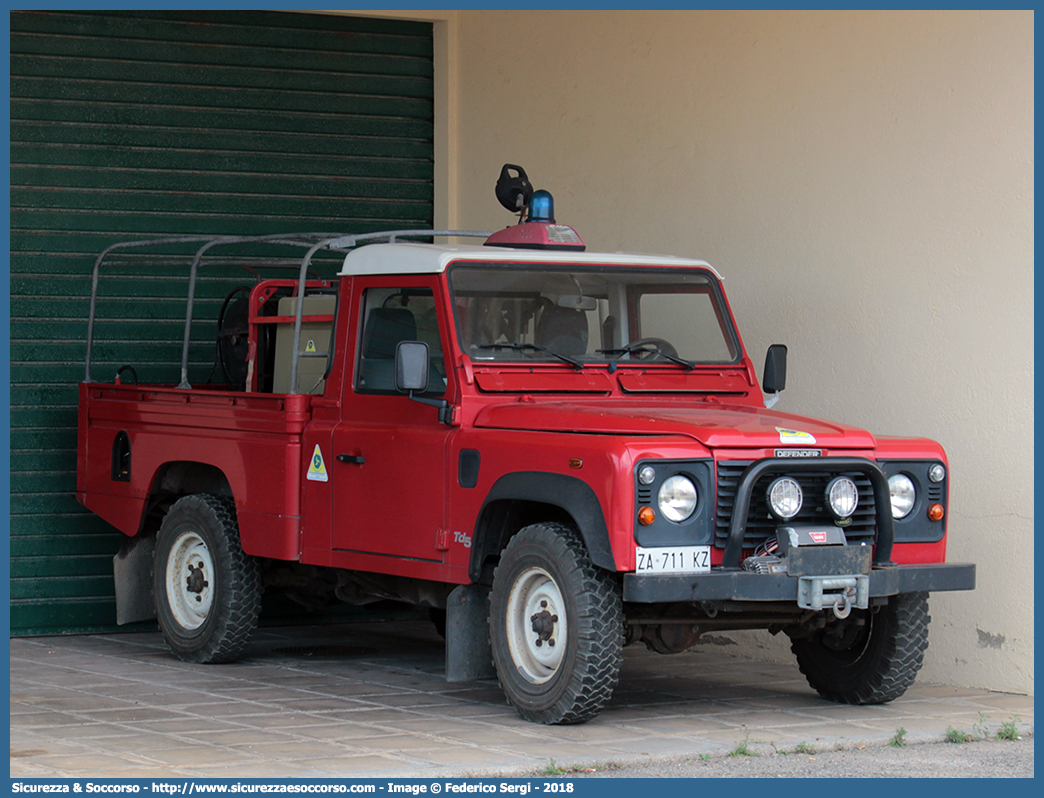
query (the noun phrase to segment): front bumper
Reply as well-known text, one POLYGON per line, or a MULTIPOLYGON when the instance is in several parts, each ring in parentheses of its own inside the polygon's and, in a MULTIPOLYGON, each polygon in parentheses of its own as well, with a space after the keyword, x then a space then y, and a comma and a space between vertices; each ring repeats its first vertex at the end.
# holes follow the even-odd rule
MULTIPOLYGON (((625 573, 623 583, 623 601, 638 603, 660 603, 733 600, 738 601, 797 601, 800 575, 764 574, 732 570, 713 570, 706 573, 654 576, 625 573)), ((891 596, 905 593, 971 590, 975 587, 975 565, 971 563, 947 563, 926 565, 877 565, 869 571, 869 597, 891 596)))

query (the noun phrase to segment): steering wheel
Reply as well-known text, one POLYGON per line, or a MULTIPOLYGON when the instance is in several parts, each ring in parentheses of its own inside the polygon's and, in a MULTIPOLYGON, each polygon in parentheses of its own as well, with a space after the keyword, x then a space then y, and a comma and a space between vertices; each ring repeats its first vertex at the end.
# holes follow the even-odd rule
MULTIPOLYGON (((633 341, 627 345, 630 348, 635 348, 643 346, 650 346, 656 348, 666 355, 673 357, 678 357, 678 353, 676 348, 671 343, 664 339, 655 337, 648 337, 633 341)), ((650 352, 633 351, 629 353, 632 358, 640 360, 647 360, 657 357, 656 353, 650 352)))

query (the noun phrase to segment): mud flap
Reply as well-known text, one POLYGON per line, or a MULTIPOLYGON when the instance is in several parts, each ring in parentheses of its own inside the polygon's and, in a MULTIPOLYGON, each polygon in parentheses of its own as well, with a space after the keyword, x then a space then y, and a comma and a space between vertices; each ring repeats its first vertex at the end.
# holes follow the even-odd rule
POLYGON ((114 558, 114 572, 117 621, 118 625, 156 618, 153 584, 153 569, 155 546, 155 536, 143 537, 125 537, 119 552, 114 558))
POLYGON ((489 586, 477 584, 457 586, 450 594, 447 601, 446 634, 446 678, 448 682, 471 681, 495 676, 489 633, 488 606, 489 586))

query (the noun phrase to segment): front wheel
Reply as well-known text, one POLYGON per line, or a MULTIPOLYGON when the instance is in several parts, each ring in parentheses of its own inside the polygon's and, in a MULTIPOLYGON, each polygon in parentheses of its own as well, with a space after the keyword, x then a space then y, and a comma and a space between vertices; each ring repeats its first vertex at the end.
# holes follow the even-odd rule
POLYGON ((913 683, 922 665, 924 652, 927 647, 929 621, 927 593, 912 593, 895 596, 876 612, 853 613, 846 626, 836 630, 836 634, 819 631, 808 637, 792 641, 792 647, 800 669, 809 683, 822 697, 835 702, 860 705, 886 703, 902 696, 913 683))
POLYGON ((624 641, 622 603, 618 584, 611 574, 594 566, 575 527, 547 522, 526 527, 513 537, 501 556, 490 596, 490 632, 494 663, 505 696, 522 718, 545 724, 577 724, 596 716, 609 701, 618 682, 624 641))
POLYGON ((183 661, 203 663, 227 662, 236 659, 256 627, 260 610, 261 582, 257 562, 242 551, 234 505, 230 499, 207 494, 184 496, 170 508, 158 531, 154 570, 154 589, 159 625, 172 652, 183 661))

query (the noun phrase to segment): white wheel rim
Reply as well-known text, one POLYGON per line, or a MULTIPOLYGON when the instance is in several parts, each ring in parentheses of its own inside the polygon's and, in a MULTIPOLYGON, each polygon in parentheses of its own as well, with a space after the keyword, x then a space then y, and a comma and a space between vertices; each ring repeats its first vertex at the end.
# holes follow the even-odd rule
POLYGON ((506 624, 508 646, 512 659, 520 674, 527 680, 535 684, 542 684, 550 680, 558 670, 565 652, 568 630, 565 605, 558 585, 544 569, 530 568, 520 574, 513 585, 507 601, 506 624))
POLYGON ((166 563, 166 589, 169 608, 178 624, 185 629, 192 630, 199 628, 206 620, 212 607, 214 592, 214 569, 210 551, 200 535, 190 531, 181 534, 174 543, 166 563))

